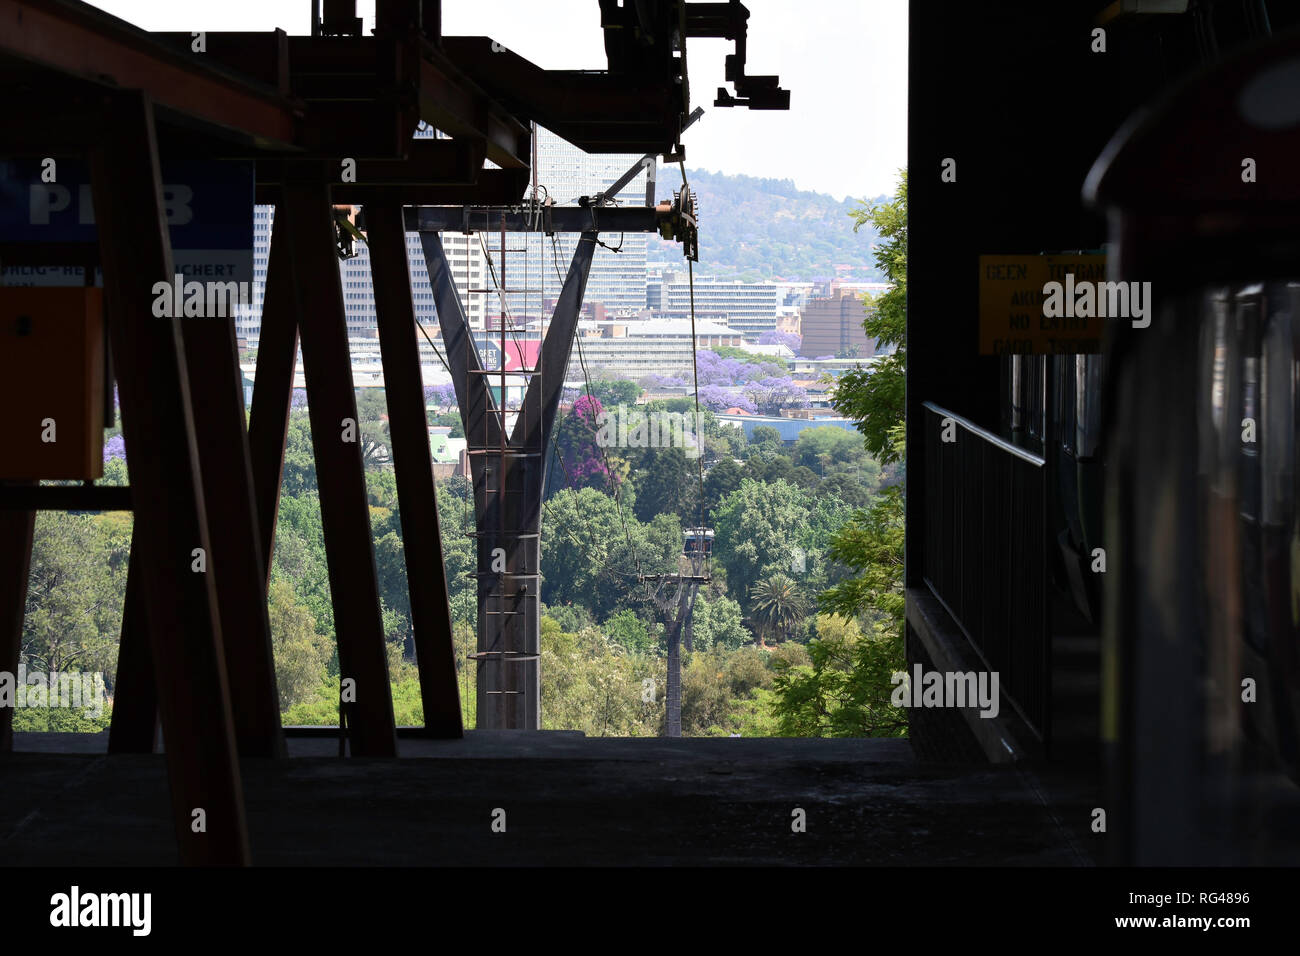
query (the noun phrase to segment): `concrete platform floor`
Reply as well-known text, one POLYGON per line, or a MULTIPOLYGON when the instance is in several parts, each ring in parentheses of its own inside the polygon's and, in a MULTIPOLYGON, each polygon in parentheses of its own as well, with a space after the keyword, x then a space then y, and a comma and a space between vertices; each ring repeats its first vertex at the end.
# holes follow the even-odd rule
MULTIPOLYGON (((242 770, 254 861, 264 865, 838 865, 1076 865, 1087 864, 1027 776, 1012 768, 935 766, 916 762, 906 740, 710 739, 588 739, 575 732, 473 732, 461 741, 402 740, 399 761, 338 757, 336 740, 292 738, 289 761, 244 760, 242 770), (807 831, 791 832, 792 810, 806 810, 807 831), (491 829, 494 808, 506 810, 506 833, 491 829)), ((105 735, 17 734, 14 754, 0 755, 0 863, 11 865, 167 865, 175 862, 163 755, 107 756, 105 735)))

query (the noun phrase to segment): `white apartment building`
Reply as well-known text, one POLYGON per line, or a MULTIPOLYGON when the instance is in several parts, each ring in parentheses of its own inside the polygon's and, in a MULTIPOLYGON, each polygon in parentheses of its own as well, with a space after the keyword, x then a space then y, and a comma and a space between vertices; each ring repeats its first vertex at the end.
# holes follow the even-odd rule
MULTIPOLYGON (((690 319, 648 319, 625 321, 580 321, 578 334, 587 371, 592 379, 619 378, 637 381, 651 375, 673 376, 691 378, 693 351, 723 345, 741 346, 743 338, 738 331, 716 322, 696 318, 694 341, 690 319)), ((583 374, 579 359, 579 344, 575 341, 565 381, 583 381, 583 374)))
MULTIPOLYGON (((748 342, 756 342, 762 333, 775 330, 785 303, 786 289, 779 284, 770 282, 752 283, 703 277, 697 275, 694 280, 694 299, 696 312, 722 313, 727 316, 726 325, 742 334, 748 342)), ((686 273, 665 271, 659 296, 662 312, 676 314, 690 311, 691 303, 691 287, 686 273)))

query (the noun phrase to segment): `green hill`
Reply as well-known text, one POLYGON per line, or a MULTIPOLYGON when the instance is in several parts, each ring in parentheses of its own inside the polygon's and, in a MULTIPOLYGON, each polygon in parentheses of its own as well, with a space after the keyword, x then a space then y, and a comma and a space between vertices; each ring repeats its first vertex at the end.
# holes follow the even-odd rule
MULTIPOLYGON (((849 212, 857 204, 853 201, 840 201, 829 195, 797 189, 792 181, 688 170, 688 179, 700 202, 700 273, 751 280, 766 279, 805 281, 838 278, 859 281, 882 280, 872 258, 872 244, 877 238, 867 227, 855 234, 849 212)), ((680 264, 681 246, 651 236, 647 257, 652 264, 680 264)), ((678 184, 680 180, 665 169, 660 182, 678 184)))

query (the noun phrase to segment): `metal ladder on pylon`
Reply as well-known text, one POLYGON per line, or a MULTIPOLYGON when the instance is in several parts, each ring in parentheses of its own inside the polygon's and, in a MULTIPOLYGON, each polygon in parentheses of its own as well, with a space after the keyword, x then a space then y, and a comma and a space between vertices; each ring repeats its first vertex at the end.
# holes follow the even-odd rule
POLYGON ((541 480, 544 453, 538 429, 520 429, 524 445, 516 445, 510 437, 519 419, 540 421, 541 390, 528 387, 544 373, 540 365, 542 332, 539 321, 537 338, 530 339, 526 313, 522 329, 514 329, 506 296, 525 295, 525 313, 529 295, 542 293, 527 286, 527 248, 508 248, 503 214, 498 248, 499 268, 492 268, 490 247, 482 245, 489 273, 495 280, 495 287, 469 288, 466 292, 498 297, 497 324, 491 327, 487 302, 483 311, 485 339, 495 338, 497 367, 470 368, 470 374, 482 374, 488 394, 492 396, 495 377, 495 399, 488 404, 479 441, 468 441, 467 455, 482 458, 484 502, 495 498, 496 520, 486 530, 469 532, 470 537, 488 541, 489 567, 479 569, 477 577, 497 580, 482 611, 485 624, 478 651, 470 656, 480 665, 502 668, 488 695, 524 696, 519 665, 539 659, 535 650, 514 646, 510 619, 539 611, 540 568, 527 562, 527 556, 540 550, 519 546, 526 539, 540 539, 540 532, 522 527, 523 503, 534 497, 532 483, 541 480), (524 288, 512 289, 507 286, 507 260, 510 253, 525 254, 524 288), (512 407, 511 391, 517 387, 521 392, 517 409, 512 407), (517 356, 517 368, 508 368, 512 345, 517 356), (527 444, 532 431, 539 436, 538 448, 527 444))

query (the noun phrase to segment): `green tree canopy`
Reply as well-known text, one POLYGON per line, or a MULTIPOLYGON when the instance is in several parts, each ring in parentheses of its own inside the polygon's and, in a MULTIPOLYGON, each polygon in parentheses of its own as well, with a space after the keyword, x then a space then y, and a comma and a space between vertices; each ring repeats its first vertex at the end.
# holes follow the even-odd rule
POLYGON ((839 379, 831 404, 839 411, 857 422, 869 452, 884 465, 900 460, 890 437, 890 429, 905 417, 906 319, 907 283, 907 176, 905 170, 900 172, 899 184, 892 202, 864 203, 852 213, 856 229, 866 225, 874 226, 883 240, 876 249, 875 259, 892 285, 891 289, 867 303, 867 315, 863 324, 867 335, 877 340, 879 348, 893 347, 895 351, 881 358, 872 367, 852 369, 839 379))
POLYGON ((282 711, 316 698, 327 678, 327 664, 333 653, 329 639, 315 631, 315 619, 310 611, 296 601, 292 586, 283 579, 271 582, 268 604, 277 687, 282 711))
POLYGON ((801 563, 807 568, 810 557, 826 544, 813 521, 816 509, 813 500, 806 492, 780 479, 767 485, 746 478, 738 490, 727 497, 716 511, 715 523, 714 560, 725 568, 730 595, 752 610, 750 602, 751 590, 759 580, 777 572, 788 572, 801 563))
POLYGON ((774 709, 781 735, 819 737, 902 736, 906 728, 906 711, 893 706, 891 674, 899 668, 896 646, 876 635, 864 634, 853 621, 824 615, 817 618, 817 637, 808 644, 809 665, 778 665, 774 685, 774 709))

